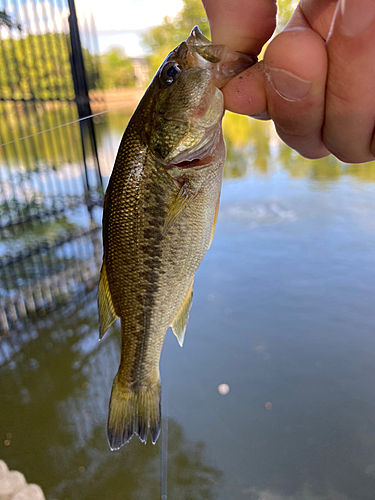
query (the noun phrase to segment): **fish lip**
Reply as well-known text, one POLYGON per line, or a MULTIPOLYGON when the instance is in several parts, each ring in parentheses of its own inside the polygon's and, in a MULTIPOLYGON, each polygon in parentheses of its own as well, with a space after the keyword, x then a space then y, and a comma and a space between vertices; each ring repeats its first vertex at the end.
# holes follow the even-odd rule
POLYGON ((226 45, 220 44, 215 44, 209 41, 201 32, 196 25, 192 30, 188 38, 185 43, 188 49, 188 53, 193 57, 195 68, 209 71, 211 77, 211 81, 217 88, 221 88, 231 79, 240 73, 257 63, 258 59, 256 55, 247 54, 229 49, 226 45))
POLYGON ((256 56, 246 54, 232 51, 226 48, 225 54, 220 62, 216 63, 212 63, 209 69, 211 77, 211 81, 216 87, 220 89, 233 78, 247 69, 256 64, 258 60, 256 56))
POLYGON ((199 54, 195 52, 196 64, 195 68, 189 68, 189 71, 193 72, 206 71, 209 73, 211 83, 219 89, 223 88, 228 81, 252 66, 258 62, 258 58, 255 56, 243 53, 231 51, 225 47, 225 54, 222 60, 215 62, 210 62, 206 60, 199 54))

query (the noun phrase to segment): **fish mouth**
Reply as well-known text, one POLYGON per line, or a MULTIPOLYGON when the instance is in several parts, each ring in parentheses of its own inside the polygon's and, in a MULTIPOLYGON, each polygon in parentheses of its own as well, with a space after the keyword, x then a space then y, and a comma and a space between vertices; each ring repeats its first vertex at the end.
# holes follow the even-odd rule
POLYGON ((217 124, 206 132, 206 138, 198 149, 184 152, 178 155, 171 161, 167 167, 167 169, 176 169, 183 170, 192 169, 197 170, 203 168, 211 163, 214 159, 215 155, 215 151, 220 141, 223 141, 221 126, 217 124))
POLYGON ((225 50, 220 61, 215 64, 210 64, 209 70, 211 75, 211 81, 216 87, 220 89, 234 77, 250 67, 257 62, 257 57, 246 54, 229 50, 226 46, 224 46, 225 50))
POLYGON ((196 25, 192 30, 186 42, 194 55, 195 60, 194 65, 199 68, 209 70, 212 82, 217 88, 221 88, 231 79, 235 76, 256 63, 258 59, 255 55, 246 54, 229 49, 224 45, 216 45, 209 41, 201 32, 196 25))

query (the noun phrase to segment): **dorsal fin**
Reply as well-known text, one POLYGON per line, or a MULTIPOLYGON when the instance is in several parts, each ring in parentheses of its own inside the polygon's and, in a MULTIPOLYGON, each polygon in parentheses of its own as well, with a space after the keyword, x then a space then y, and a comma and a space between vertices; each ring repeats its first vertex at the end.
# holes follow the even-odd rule
POLYGON ((106 272, 105 264, 103 263, 100 275, 100 279, 98 289, 99 321, 100 319, 99 340, 103 337, 105 333, 118 317, 115 311, 111 295, 109 288, 108 280, 106 272))
POLYGON ((184 338, 187 324, 192 303, 193 293, 193 280, 184 299, 174 319, 173 319, 171 327, 181 347, 183 346, 184 338))

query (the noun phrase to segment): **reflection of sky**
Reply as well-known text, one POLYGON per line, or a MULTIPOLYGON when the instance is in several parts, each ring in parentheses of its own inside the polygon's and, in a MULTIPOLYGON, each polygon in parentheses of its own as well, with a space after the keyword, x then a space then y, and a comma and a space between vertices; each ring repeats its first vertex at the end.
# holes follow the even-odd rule
MULTIPOLYGON (((374 332, 375 274, 375 184, 341 172, 338 178, 319 181, 308 173, 314 162, 300 162, 301 175, 294 178, 289 169, 292 162, 278 159, 282 144, 273 137, 270 157, 262 156, 269 163, 267 172, 254 171, 253 152, 262 142, 262 136, 249 136, 248 144, 231 157, 233 163, 242 156, 245 164, 244 177, 224 180, 216 237, 195 278, 193 306, 183 350, 169 330, 167 334, 161 364, 165 416, 178 422, 190 441, 205 443, 207 461, 225 474, 220 500, 371 500, 375 489, 375 408, 374 404, 375 356, 374 332), (224 381, 231 389, 224 398, 216 389, 224 381)), ((17 356, 17 336, 0 343, 0 362, 13 356, 14 364, 1 367, 0 390, 4 402, 0 408, 0 436, 11 429, 15 437, 4 458, 21 470, 28 468, 45 488, 66 488, 68 479, 77 490, 77 499, 83 499, 98 463, 102 482, 115 490, 127 469, 130 485, 139 470, 142 485, 151 475, 143 466, 148 456, 159 451, 162 441, 155 447, 145 447, 135 439, 117 454, 110 454, 106 445, 105 424, 111 381, 117 369, 119 325, 97 345, 97 316, 96 295, 83 294, 63 312, 45 316, 45 329, 39 328, 38 339, 31 338, 30 327, 21 337, 30 337, 17 356), (133 461, 111 477, 113 461, 127 461, 133 461), (53 456, 57 464, 47 474, 53 456)), ((124 129, 124 119, 118 119, 111 130, 113 145, 117 143, 124 129)), ((77 224, 90 223, 84 208, 69 219, 77 224)), ((180 478, 170 458, 168 480, 180 478)), ((205 473, 201 464, 192 477, 196 481, 205 473)), ((69 177, 63 168, 62 187, 69 177)), ((75 179, 79 181, 79 170, 74 167, 75 179)), ((7 171, 0 168, 0 175, 6 179, 7 171)), ((103 129, 103 144, 109 139, 103 129)), ((109 124, 117 115, 109 113, 109 124)), ((82 246, 83 255, 91 250, 82 246)), ((52 498, 63 498, 61 491, 52 498)), ((204 498, 191 494, 185 498, 204 498)), ((169 447, 176 442, 170 436, 169 447)))
MULTIPOLYGON (((205 463, 224 473, 220 496, 210 497, 225 500, 371 500, 375 482, 374 407, 375 354, 373 305, 375 300, 375 231, 367 227, 375 211, 375 185, 370 183, 357 185, 344 176, 327 189, 316 190, 316 184, 306 179, 294 179, 277 170, 267 176, 249 175, 241 179, 224 181, 221 204, 215 239, 195 277, 194 300, 183 350, 171 332, 167 333, 161 361, 164 416, 179 423, 190 441, 205 443, 205 463), (224 381, 231 389, 225 397, 218 393, 217 388, 224 381)), ((28 436, 38 438, 43 411, 53 408, 51 423, 45 422, 48 453, 38 451, 38 463, 30 465, 42 485, 49 485, 49 492, 59 484, 62 491, 51 498, 62 498, 70 480, 77 491, 76 499, 83 498, 92 477, 99 470, 102 483, 117 491, 125 467, 111 478, 112 460, 125 461, 132 457, 128 484, 142 471, 142 484, 151 476, 143 467, 151 453, 159 453, 162 441, 155 447, 145 447, 135 439, 115 455, 106 450, 105 424, 111 381, 117 370, 119 324, 97 344, 96 295, 78 300, 79 308, 45 317, 52 333, 44 331, 19 360, 19 381, 29 359, 36 359, 35 379, 29 386, 34 413, 24 412, 35 426, 28 429, 28 436), (45 404, 35 388, 46 386, 46 380, 54 388, 45 404), (50 461, 52 456, 57 462, 49 478, 43 473, 42 460, 50 461), (60 477, 61 463, 65 463, 64 478, 60 477)), ((21 451, 29 449, 20 418, 13 430, 16 439, 6 452, 21 471, 28 462, 21 451)), ((168 454, 168 482, 179 477, 168 454)), ((205 469, 193 469, 192 480, 198 483, 205 469)), ((8 396, 5 407, 14 412, 14 406, 8 396)), ((7 366, 0 380, 7 380, 7 366)), ((175 445, 170 433, 168 447, 175 445)))

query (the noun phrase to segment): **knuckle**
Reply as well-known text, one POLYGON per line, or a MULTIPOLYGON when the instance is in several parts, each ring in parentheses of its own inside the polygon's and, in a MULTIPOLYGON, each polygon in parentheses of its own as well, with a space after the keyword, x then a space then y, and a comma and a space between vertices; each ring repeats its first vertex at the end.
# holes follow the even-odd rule
POLYGON ((362 163, 374 160, 374 156, 371 152, 367 152, 364 147, 364 149, 360 151, 354 150, 348 150, 347 146, 343 144, 338 144, 334 141, 329 140, 325 139, 324 144, 328 151, 332 154, 338 159, 342 162, 347 163, 362 163))
POLYGON ((318 132, 306 135, 289 134, 285 133, 282 129, 276 126, 276 130, 280 138, 290 147, 295 150, 303 157, 307 159, 317 159, 322 158, 330 154, 330 153, 325 147, 318 132))
POLYGON ((282 123, 278 122, 275 122, 275 127, 279 135, 285 137, 295 138, 299 138, 302 140, 308 140, 311 134, 311 131, 306 131, 306 127, 300 124, 287 122, 282 123))

